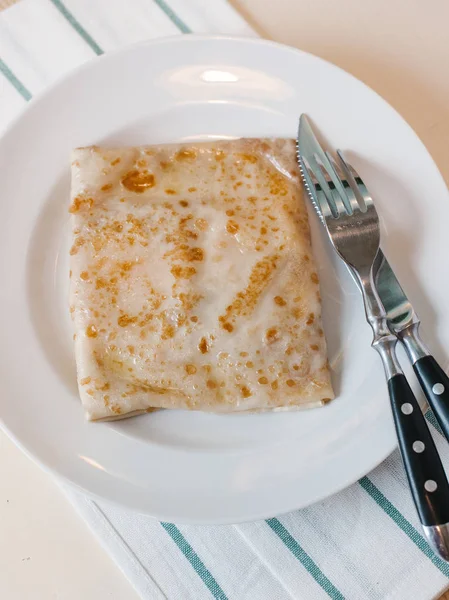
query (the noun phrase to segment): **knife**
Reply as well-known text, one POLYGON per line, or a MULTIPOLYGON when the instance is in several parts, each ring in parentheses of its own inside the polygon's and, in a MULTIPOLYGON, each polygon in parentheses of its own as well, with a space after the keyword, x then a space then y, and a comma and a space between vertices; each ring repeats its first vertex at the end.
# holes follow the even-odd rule
POLYGON ((390 330, 394 333, 403 344, 410 361, 428 402, 438 422, 445 437, 449 442, 449 378, 421 340, 419 334, 420 321, 387 260, 382 251, 378 252, 374 266, 376 286, 386 313, 390 330))

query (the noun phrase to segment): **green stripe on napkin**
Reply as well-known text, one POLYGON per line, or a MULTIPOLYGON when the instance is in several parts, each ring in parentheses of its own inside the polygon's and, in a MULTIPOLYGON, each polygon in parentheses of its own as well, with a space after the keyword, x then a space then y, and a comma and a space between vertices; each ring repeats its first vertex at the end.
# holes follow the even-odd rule
POLYGON ((427 543, 425 539, 394 505, 390 502, 372 482, 369 478, 365 476, 358 482, 362 487, 408 537, 431 561, 446 577, 449 577, 449 565, 435 555, 427 543))
POLYGON ((154 1, 174 24, 175 24, 182 33, 192 33, 191 29, 186 25, 167 3, 165 0, 154 0, 154 1))
POLYGON ((305 551, 284 526, 280 522, 277 518, 273 518, 266 521, 269 526, 299 561, 313 578, 329 596, 333 600, 346 600, 341 592, 335 587, 309 555, 305 551))
POLYGON ((59 11, 73 28, 78 33, 97 55, 102 55, 104 52, 91 36, 77 20, 73 15, 60 0, 50 0, 53 4, 59 11))
POLYGON ((171 523, 161 522, 161 525, 179 548, 216 600, 227 600, 227 597, 213 576, 207 568, 177 527, 171 523))
POLYGON ((0 57, 0 71, 8 80, 15 88, 26 101, 30 100, 32 96, 28 90, 9 68, 0 57))

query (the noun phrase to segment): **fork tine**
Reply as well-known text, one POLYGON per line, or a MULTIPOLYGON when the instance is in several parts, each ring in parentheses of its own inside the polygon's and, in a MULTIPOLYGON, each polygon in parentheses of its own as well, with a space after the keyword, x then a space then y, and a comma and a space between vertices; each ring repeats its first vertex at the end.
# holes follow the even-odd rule
POLYGON ((362 179, 355 169, 348 163, 346 161, 341 151, 337 149, 337 155, 341 162, 343 170, 344 170, 347 176, 347 180, 353 191, 354 192, 363 212, 364 212, 374 205, 372 198, 367 188, 362 179))
POLYGON ((348 163, 346 163, 352 175, 362 194, 365 205, 367 208, 372 205, 373 205, 373 201, 372 197, 365 184, 361 177, 355 169, 355 168, 348 163))
POLYGON ((305 158, 298 154, 300 169, 304 179, 306 189, 312 203, 321 221, 326 225, 325 220, 328 218, 333 218, 336 216, 332 213, 328 202, 323 201, 322 187, 316 178, 309 164, 305 158))
POLYGON ((343 171, 339 164, 336 162, 330 152, 326 151, 325 153, 331 165, 334 170, 334 175, 339 181, 346 194, 346 199, 349 205, 349 209, 345 204, 347 211, 351 216, 356 211, 360 210, 360 207, 356 197, 352 189, 346 179, 343 171))
POLYGON ((332 213, 335 218, 343 215, 346 211, 344 205, 341 201, 340 196, 332 179, 319 155, 315 153, 313 157, 316 166, 315 171, 316 177, 330 207, 332 213))

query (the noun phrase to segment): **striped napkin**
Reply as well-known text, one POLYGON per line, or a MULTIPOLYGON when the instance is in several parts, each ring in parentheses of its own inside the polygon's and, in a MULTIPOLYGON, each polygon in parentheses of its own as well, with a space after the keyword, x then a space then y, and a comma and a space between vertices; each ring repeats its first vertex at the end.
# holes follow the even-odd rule
MULTIPOLYGON (((265 521, 233 526, 185 526, 163 523, 98 502, 65 488, 67 495, 143 599, 200 600, 214 598, 220 600, 316 600, 328 598, 335 600, 426 600, 438 597, 449 584, 449 566, 433 555, 422 535, 411 500, 399 455, 396 451, 386 462, 356 484, 332 498, 306 509, 265 521)), ((225 0, 67 0, 23 0, 0 13, 0 130, 20 111, 29 99, 62 74, 94 56, 136 41, 156 37, 193 32, 217 32, 241 35, 256 35, 225 0)), ((449 449, 429 416, 436 443, 445 463, 449 466, 449 449)))

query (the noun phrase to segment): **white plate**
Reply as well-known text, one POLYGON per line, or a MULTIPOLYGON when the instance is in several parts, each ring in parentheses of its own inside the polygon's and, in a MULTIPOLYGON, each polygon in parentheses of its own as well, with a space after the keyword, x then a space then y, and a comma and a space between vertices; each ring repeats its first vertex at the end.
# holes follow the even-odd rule
POLYGON ((395 448, 395 439, 380 361, 370 347, 370 333, 354 283, 331 253, 312 216, 314 250, 321 273, 325 327, 338 398, 326 408, 299 413, 223 416, 167 410, 114 424, 86 424, 77 394, 71 330, 67 307, 69 229, 68 225, 69 153, 78 145, 154 143, 205 138, 244 136, 295 136, 299 113, 308 113, 333 146, 358 152, 351 157, 374 194, 382 218, 384 248, 421 315, 430 345, 438 352, 439 343, 449 348, 449 319, 444 317, 449 289, 449 272, 446 266, 449 242, 443 209, 447 207, 448 193, 434 163, 415 134, 389 105, 360 82, 334 66, 305 53, 263 41, 183 36, 134 46, 88 63, 32 102, 0 142, 0 279, 1 383, 0 413, 6 430, 35 460, 88 492, 167 521, 203 523, 222 523, 264 518, 304 506, 332 494, 368 472, 395 448))

